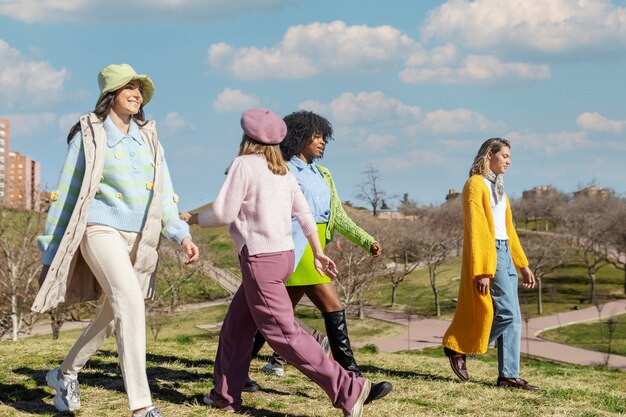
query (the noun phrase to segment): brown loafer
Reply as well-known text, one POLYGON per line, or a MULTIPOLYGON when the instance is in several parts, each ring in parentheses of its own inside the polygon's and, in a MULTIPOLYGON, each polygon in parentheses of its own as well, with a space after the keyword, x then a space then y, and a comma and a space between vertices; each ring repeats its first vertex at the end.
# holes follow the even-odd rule
POLYGON ((540 391, 540 387, 531 385, 525 380, 520 378, 512 378, 498 377, 497 382, 497 386, 501 387, 510 388, 514 388, 536 392, 540 391))
POLYGON ((444 354, 448 357, 450 364, 453 371, 462 381, 469 381, 469 376, 466 365, 466 355, 457 352, 446 347, 444 347, 444 354))

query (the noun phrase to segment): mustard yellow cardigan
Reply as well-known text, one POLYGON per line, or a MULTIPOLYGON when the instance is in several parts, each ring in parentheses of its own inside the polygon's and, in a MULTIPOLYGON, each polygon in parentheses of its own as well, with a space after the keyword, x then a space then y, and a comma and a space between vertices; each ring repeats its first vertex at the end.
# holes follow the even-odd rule
MULTIPOLYGON (((480 354, 486 352, 494 314, 491 294, 482 295, 478 292, 475 281, 477 277, 487 277, 494 278, 497 258, 495 242, 494 224, 490 201, 490 192, 481 175, 473 175, 467 180, 462 193, 462 201, 464 217, 464 227, 462 265, 457 307, 453 320, 443 339, 443 346, 463 354, 480 354)), ((506 228, 513 262, 518 269, 529 265, 514 227, 509 201, 507 196, 506 219, 506 228)))

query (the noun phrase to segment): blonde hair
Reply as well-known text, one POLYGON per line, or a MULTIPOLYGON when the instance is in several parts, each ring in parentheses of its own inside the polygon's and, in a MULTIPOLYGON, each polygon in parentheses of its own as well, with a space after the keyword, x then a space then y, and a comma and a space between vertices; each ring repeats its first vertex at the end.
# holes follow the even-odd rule
POLYGON ((504 147, 510 147, 510 143, 508 140, 501 138, 491 138, 483 142, 476 156, 469 172, 469 176, 479 174, 481 175, 486 174, 489 168, 489 162, 488 157, 489 151, 493 154, 497 153, 504 147))
POLYGON ((268 145, 257 141, 244 134, 240 146, 239 155, 258 154, 264 156, 267 162, 267 167, 273 174, 280 175, 285 175, 288 169, 281 152, 279 145, 268 145))

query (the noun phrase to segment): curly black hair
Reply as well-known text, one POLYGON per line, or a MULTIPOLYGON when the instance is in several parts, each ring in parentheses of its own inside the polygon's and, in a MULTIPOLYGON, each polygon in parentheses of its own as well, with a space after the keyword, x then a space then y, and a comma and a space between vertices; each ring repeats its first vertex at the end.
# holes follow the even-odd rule
POLYGON ((284 117, 283 119, 287 126, 287 132, 284 140, 280 143, 280 147, 284 160, 288 161, 295 155, 300 154, 313 135, 318 133, 322 135, 326 144, 333 139, 333 129, 331 123, 325 118, 317 114, 310 111, 300 110, 284 117))

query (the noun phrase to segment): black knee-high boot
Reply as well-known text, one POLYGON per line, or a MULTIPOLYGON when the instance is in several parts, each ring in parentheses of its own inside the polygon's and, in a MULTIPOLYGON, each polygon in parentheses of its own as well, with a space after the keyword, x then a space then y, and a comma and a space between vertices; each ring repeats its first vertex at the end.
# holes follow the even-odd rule
POLYGON ((257 330, 254 340, 252 353, 251 357, 253 358, 257 356, 259 352, 266 342, 265 338, 263 336, 260 331, 257 330))
POLYGON ((333 359, 337 361, 345 370, 352 371, 358 376, 362 376, 355 359, 350 344, 345 314, 345 310, 326 313, 322 313, 325 323, 326 331, 333 356, 333 359))

